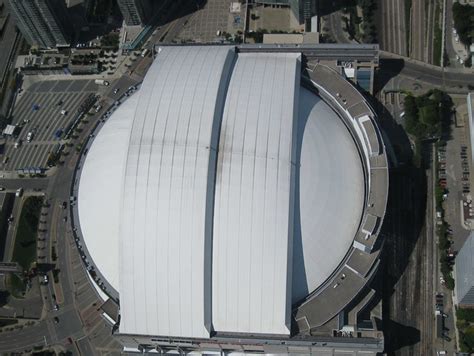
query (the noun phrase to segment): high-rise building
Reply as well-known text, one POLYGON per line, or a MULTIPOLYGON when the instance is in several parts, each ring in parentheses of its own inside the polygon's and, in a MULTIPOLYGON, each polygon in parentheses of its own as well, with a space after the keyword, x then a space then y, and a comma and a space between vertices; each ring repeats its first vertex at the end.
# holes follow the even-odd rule
POLYGON ((295 16, 299 21, 301 23, 302 23, 311 18, 316 12, 316 1, 314 0, 289 0, 289 4, 295 16))
POLYGON ((464 307, 474 307, 474 233, 471 233, 456 257, 456 296, 459 306, 464 307))
POLYGON ((141 25, 145 24, 150 17, 151 11, 151 4, 150 0, 118 0, 118 4, 121 12, 124 18, 126 25, 131 26, 141 25))
POLYGON ((64 17, 62 12, 65 5, 64 0, 60 1, 56 0, 10 0, 10 4, 17 21, 17 25, 25 38, 31 45, 35 45, 46 48, 69 46, 69 40, 63 24, 60 20, 61 17, 64 17))

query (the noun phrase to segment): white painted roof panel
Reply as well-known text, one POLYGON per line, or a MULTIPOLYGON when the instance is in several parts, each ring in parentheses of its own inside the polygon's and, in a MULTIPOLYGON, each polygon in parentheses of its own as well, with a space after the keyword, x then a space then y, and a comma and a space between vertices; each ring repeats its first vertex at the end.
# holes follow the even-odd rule
POLYGON ((291 277, 292 209, 290 205, 292 161, 293 129, 300 77, 299 54, 239 54, 230 83, 222 123, 216 181, 213 245, 213 324, 216 332, 228 332, 274 334, 290 334, 289 318, 291 299, 287 293, 291 288, 291 277))
POLYGON ((206 271, 206 241, 206 224, 212 223, 212 217, 205 213, 209 204, 208 179, 213 179, 214 155, 211 151, 217 149, 217 141, 213 142, 213 123, 220 118, 221 112, 217 109, 225 91, 220 90, 221 80, 228 74, 234 53, 227 47, 167 47, 163 48, 150 69, 141 87, 139 101, 134 117, 125 170, 121 222, 120 292, 122 320, 120 326, 120 333, 193 337, 209 337, 209 332, 206 328, 206 303, 210 303, 210 298, 205 298, 205 279, 211 277, 206 271))
POLYGON ((104 125, 95 138, 89 150, 81 171, 78 195, 78 211, 82 235, 88 251, 96 267, 117 292, 119 289, 119 226, 120 216, 119 203, 123 185, 123 168, 125 164, 129 137, 132 120, 138 100, 137 95, 133 95, 117 109, 112 116, 104 125))
POLYGON ((331 108, 317 96, 302 87, 300 93, 298 144, 300 152, 300 168, 298 176, 297 199, 297 219, 294 240, 294 260, 293 298, 295 302, 302 299, 322 284, 333 272, 341 262, 351 247, 362 217, 364 204, 364 177, 361 160, 354 140, 343 122, 331 108))

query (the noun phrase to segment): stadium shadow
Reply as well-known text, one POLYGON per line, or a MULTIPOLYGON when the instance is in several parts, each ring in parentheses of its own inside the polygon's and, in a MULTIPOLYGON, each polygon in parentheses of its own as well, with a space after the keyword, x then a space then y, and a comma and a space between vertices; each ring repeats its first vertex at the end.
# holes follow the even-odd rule
MULTIPOLYGON (((396 322, 392 320, 389 320, 384 323, 388 325, 388 330, 385 334, 385 339, 386 345, 390 344, 392 350, 398 350, 404 347, 414 345, 420 341, 420 331, 413 327, 409 326, 405 326, 396 322)), ((391 353, 386 353, 389 355, 391 353)))
POLYGON ((343 8, 357 5, 357 1, 355 0, 335 0, 331 1, 319 1, 318 4, 318 15, 319 17, 326 16, 334 12, 342 10, 343 8))
POLYGON ((392 78, 397 76, 401 72, 404 67, 405 63, 403 59, 391 58, 381 58, 379 61, 379 69, 376 73, 376 80, 374 84, 374 95, 378 94, 392 78))
MULTIPOLYGON (((391 165, 390 174, 389 194, 384 222, 380 233, 384 238, 384 244, 381 256, 381 265, 378 273, 372 284, 372 288, 376 290, 378 298, 382 300, 382 326, 385 336, 385 351, 389 356, 402 347, 416 344, 420 339, 420 332, 415 328, 408 326, 404 326, 396 320, 409 320, 416 317, 416 314, 410 315, 410 311, 395 311, 392 316, 391 310, 397 310, 396 306, 390 309, 391 299, 396 290, 396 286, 406 270, 425 223, 426 197, 427 182, 423 160, 419 165, 415 165, 410 141, 403 127, 397 123, 382 103, 374 97, 368 98, 377 113, 379 126, 382 131, 391 165)), ((378 88, 382 88, 388 81, 385 68, 381 68, 377 80, 384 80, 376 84, 378 88)), ((390 66, 388 75, 396 76, 392 61, 390 66)))

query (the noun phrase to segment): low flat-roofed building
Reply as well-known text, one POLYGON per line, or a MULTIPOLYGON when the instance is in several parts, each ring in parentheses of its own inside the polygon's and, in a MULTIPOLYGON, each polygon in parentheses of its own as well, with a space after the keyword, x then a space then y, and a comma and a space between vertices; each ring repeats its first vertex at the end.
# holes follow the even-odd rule
POLYGON ((471 233, 456 257, 455 267, 456 273, 456 298, 460 307, 469 307, 474 308, 474 233, 471 233))

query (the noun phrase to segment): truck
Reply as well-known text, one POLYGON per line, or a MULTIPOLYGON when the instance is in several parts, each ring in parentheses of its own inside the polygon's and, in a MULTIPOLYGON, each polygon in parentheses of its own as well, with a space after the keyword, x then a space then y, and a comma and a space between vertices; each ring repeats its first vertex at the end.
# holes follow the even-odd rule
POLYGON ((100 85, 108 86, 110 83, 108 81, 101 79, 96 79, 95 82, 95 84, 100 85))

